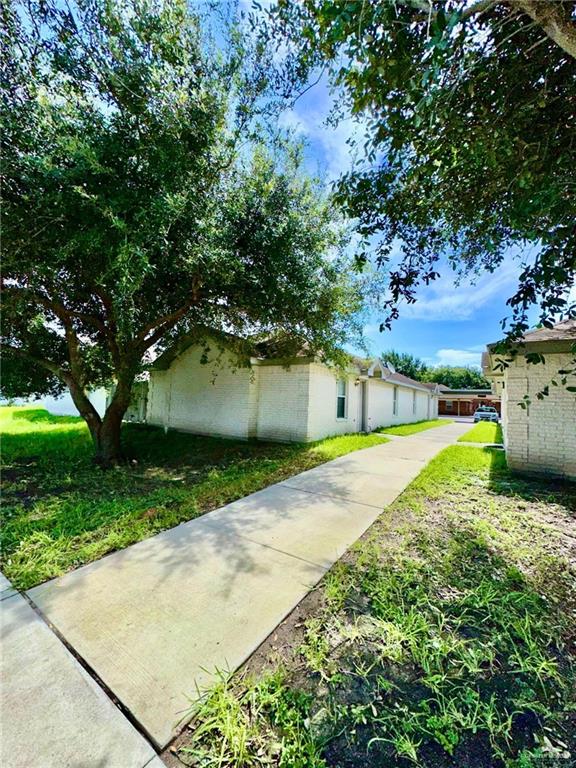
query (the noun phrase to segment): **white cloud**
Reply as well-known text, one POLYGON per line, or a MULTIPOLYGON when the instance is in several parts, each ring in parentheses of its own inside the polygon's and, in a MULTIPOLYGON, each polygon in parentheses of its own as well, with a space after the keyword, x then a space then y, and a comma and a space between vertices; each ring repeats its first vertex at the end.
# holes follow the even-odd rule
POLYGON ((464 366, 475 366, 480 367, 481 361, 481 355, 485 348, 484 346, 477 346, 466 349, 456 349, 446 348, 437 350, 433 358, 427 358, 426 362, 433 366, 443 365, 464 366))
POLYGON ((325 124, 326 115, 321 112, 308 110, 299 114, 294 108, 283 113, 280 119, 281 126, 291 130, 295 136, 304 138, 309 144, 315 155, 315 159, 325 174, 328 181, 333 181, 342 173, 350 169, 352 162, 351 150, 346 141, 353 135, 353 127, 349 121, 343 121, 338 126, 334 127, 325 124))
POLYGON ((306 140, 311 150, 313 158, 325 174, 328 181, 332 181, 352 167, 354 156, 348 141, 361 133, 363 129, 361 121, 352 118, 342 119, 335 125, 327 122, 334 102, 334 96, 330 93, 325 76, 320 81, 311 87, 301 98, 297 99, 293 107, 284 111, 280 117, 280 125, 306 140))
POLYGON ((459 284, 455 284, 455 275, 446 269, 442 277, 430 285, 421 289, 414 305, 404 305, 400 313, 404 317, 429 321, 440 320, 460 321, 469 319, 480 309, 497 296, 509 291, 516 285, 521 268, 519 263, 508 257, 494 273, 484 273, 478 277, 471 275, 470 279, 462 278, 459 284))

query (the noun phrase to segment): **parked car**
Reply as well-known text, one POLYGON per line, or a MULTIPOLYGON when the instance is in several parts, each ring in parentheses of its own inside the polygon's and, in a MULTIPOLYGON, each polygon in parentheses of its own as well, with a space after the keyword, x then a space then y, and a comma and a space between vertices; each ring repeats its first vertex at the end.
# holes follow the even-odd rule
POLYGON ((488 406, 479 406, 479 408, 475 411, 474 416, 474 423, 481 421, 499 422, 499 415, 495 407, 488 406))

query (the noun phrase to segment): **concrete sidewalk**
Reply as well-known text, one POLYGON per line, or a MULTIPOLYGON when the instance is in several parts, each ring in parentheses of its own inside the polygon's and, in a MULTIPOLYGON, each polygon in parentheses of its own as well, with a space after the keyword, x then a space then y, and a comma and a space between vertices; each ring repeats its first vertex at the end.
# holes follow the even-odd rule
POLYGON ((28 596, 126 707, 158 747, 164 747, 178 731, 178 721, 184 717, 201 689, 211 683, 215 669, 234 670, 247 658, 333 564, 421 470, 430 459, 470 428, 468 424, 454 423, 348 455, 287 480, 32 589, 28 596))
POLYGON ((0 606, 1 644, 0 765, 4 768, 160 768, 163 764, 147 741, 135 729, 22 596, 13 590, 7 580, 0 574, 1 601, 0 606))

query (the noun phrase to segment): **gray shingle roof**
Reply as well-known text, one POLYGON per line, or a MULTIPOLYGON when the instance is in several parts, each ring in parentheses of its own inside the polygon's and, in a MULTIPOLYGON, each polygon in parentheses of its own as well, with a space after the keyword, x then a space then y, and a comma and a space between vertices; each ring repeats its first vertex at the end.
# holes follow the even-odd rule
POLYGON ((400 373, 388 371, 390 370, 385 368, 386 372, 384 378, 388 382, 395 383, 401 385, 406 385, 422 389, 429 389, 429 387, 426 383, 415 380, 400 373))
POLYGON ((524 336, 524 342, 530 342, 552 341, 561 340, 570 340, 576 342, 576 319, 568 319, 557 324, 552 328, 541 328, 527 332, 524 336))

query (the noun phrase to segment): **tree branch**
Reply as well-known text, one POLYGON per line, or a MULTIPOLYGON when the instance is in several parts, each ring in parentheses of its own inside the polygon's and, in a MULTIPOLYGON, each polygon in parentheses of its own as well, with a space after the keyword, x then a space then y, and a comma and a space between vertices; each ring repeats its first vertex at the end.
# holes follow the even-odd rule
POLYGON ((78 411, 87 424, 94 440, 97 436, 102 422, 102 420, 98 412, 87 396, 82 385, 76 379, 72 374, 64 374, 63 378, 69 390, 73 401, 78 411))
POLYGON ((136 343, 144 351, 158 341, 166 331, 173 327, 179 320, 183 318, 186 314, 199 299, 200 278, 194 277, 190 299, 178 309, 155 320, 145 326, 136 338, 136 343), (148 336, 151 331, 153 332, 148 336))
POLYGON ((562 49, 572 57, 576 58, 576 23, 569 18, 563 11, 564 7, 561 3, 552 2, 548 0, 506 0, 512 8, 522 11, 535 21, 553 41, 557 43, 562 49))
POLYGON ((475 2, 468 8, 463 11, 460 17, 461 22, 466 20, 473 16, 482 14, 497 4, 498 0, 478 0, 475 2))
POLYGON ((121 354, 116 337, 117 327, 112 299, 106 291, 99 286, 93 286, 93 291, 102 303, 107 319, 107 326, 105 330, 105 335, 107 340, 114 366, 118 369, 121 365, 121 354))
POLYGON ((183 318, 190 308, 193 306, 194 302, 190 301, 171 314, 165 316, 151 326, 147 326, 147 331, 146 329, 137 337, 137 341, 141 344, 143 349, 146 350, 160 339, 166 331, 173 327, 179 320, 183 318), (154 332, 149 336, 145 335, 155 328, 154 332))
POLYGON ((45 358, 39 357, 32 354, 21 348, 8 344, 3 344, 2 346, 3 350, 24 358, 29 360, 45 368, 63 380, 64 380, 65 374, 61 367, 57 364, 45 358))
MULTIPOLYGON (((463 10, 460 16, 460 21, 462 22, 467 20, 473 16, 479 15, 485 12, 497 4, 501 0, 476 0, 471 6, 463 10)), ((408 3, 422 12, 427 15, 420 17, 420 20, 430 21, 436 18, 437 12, 434 8, 431 0, 408 0, 408 3)))
POLYGON ((99 330, 105 332, 106 328, 104 320, 98 316, 69 309, 63 304, 47 296, 37 292, 30 288, 22 286, 9 285, 2 288, 3 292, 18 293, 25 293, 35 300, 45 308, 53 312, 63 323, 65 319, 75 318, 95 327, 99 330))

